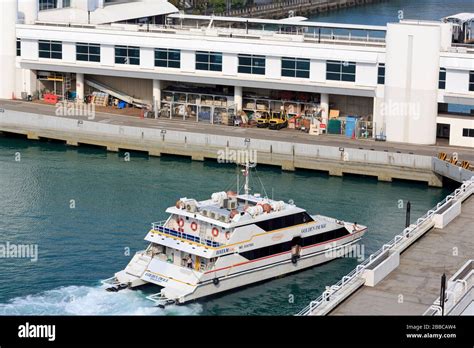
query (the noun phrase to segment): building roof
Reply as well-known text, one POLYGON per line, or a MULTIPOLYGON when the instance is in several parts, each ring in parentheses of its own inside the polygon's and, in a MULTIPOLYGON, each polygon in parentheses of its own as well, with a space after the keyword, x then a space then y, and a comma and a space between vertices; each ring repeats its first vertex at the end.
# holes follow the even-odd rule
MULTIPOLYGON (((141 0, 133 2, 125 3, 108 4, 108 5, 90 12, 90 24, 105 24, 123 21, 133 19, 147 17, 162 15, 178 12, 177 8, 166 0, 141 0)), ((61 9, 53 9, 39 12, 38 17, 38 21, 51 22, 74 23, 89 23, 89 12, 83 9, 71 8, 63 8, 61 9)))

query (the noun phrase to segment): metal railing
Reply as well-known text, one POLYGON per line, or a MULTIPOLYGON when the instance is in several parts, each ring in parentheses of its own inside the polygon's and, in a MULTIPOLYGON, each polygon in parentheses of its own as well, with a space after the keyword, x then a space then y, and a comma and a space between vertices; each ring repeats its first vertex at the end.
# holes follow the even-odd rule
POLYGON ((163 233, 172 237, 175 237, 187 240, 201 245, 205 247, 212 247, 214 248, 219 247, 223 244, 207 239, 205 239, 178 231, 165 227, 164 226, 167 220, 152 223, 152 229, 159 232, 163 233))
MULTIPOLYGON (((303 40, 309 41, 318 40, 312 43, 328 44, 335 43, 353 45, 370 45, 385 46, 385 36, 380 37, 368 35, 358 35, 353 33, 349 30, 343 33, 337 32, 337 30, 345 30, 342 25, 341 28, 334 28, 335 32, 319 34, 313 27, 313 31, 307 31, 303 29, 295 31, 285 31, 280 28, 266 29, 249 29, 221 26, 214 24, 211 28, 202 23, 197 25, 163 24, 114 24, 110 25, 100 24, 82 24, 76 23, 36 21, 35 25, 39 26, 64 27, 74 29, 91 29, 111 31, 132 32, 141 32, 169 34, 182 34, 196 36, 207 36, 218 37, 224 35, 231 35, 235 38, 261 39, 270 40, 275 37, 276 38, 283 34, 288 36, 288 42, 293 38, 299 37, 303 40)), ((278 41, 282 40, 279 37, 278 41)))
POLYGON ((474 193, 474 175, 470 180, 466 181, 461 187, 457 189, 451 194, 447 196, 440 202, 421 217, 417 219, 415 224, 413 224, 403 230, 401 234, 396 235, 391 241, 385 244, 378 250, 372 254, 352 271, 341 279, 338 283, 330 287, 325 291, 315 300, 310 302, 311 303, 297 314, 297 316, 305 316, 309 315, 322 304, 330 302, 332 298, 341 293, 341 290, 345 289, 347 285, 357 278, 371 265, 389 250, 393 249, 411 238, 418 237, 416 231, 421 226, 432 219, 435 214, 445 208, 446 205, 451 204, 451 201, 456 200, 467 192, 470 194, 474 193))

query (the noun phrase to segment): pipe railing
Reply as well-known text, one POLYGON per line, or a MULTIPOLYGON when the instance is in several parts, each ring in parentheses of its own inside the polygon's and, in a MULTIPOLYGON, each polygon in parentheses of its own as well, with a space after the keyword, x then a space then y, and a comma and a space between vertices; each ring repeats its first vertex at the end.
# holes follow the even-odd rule
POLYGON ((469 191, 470 191, 469 195, 474 192, 474 175, 470 180, 466 181, 461 187, 457 189, 451 194, 447 196, 433 208, 416 220, 416 223, 411 225, 403 230, 401 234, 396 235, 391 241, 385 244, 379 249, 371 255, 348 274, 341 279, 338 283, 328 288, 315 300, 310 302, 311 303, 297 314, 297 316, 304 316, 311 315, 313 311, 323 304, 328 302, 341 292, 341 290, 345 289, 349 283, 358 277, 380 256, 388 250, 393 249, 410 238, 417 236, 416 230, 427 222, 431 220, 434 215, 452 201, 457 199, 462 195, 469 191))

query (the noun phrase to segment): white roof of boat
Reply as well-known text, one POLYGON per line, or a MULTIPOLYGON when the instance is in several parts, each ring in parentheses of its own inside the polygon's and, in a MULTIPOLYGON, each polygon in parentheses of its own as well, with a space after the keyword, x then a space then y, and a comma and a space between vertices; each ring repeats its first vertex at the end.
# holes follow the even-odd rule
POLYGON ((459 21, 463 23, 471 21, 474 21, 474 13, 470 13, 464 12, 466 13, 459 13, 454 15, 448 16, 443 18, 444 21, 450 21, 455 20, 459 21))
MULTIPOLYGON (((305 211, 306 210, 289 203, 284 202, 284 209, 277 211, 273 211, 270 213, 265 213, 258 215, 251 219, 243 219, 236 222, 231 221, 228 223, 205 216, 198 212, 193 213, 186 210, 177 208, 173 206, 166 209, 166 213, 184 216, 202 221, 225 228, 232 228, 241 225, 245 225, 250 223, 254 223, 277 217, 305 211)), ((230 213, 230 210, 221 207, 210 199, 209 200, 197 201, 199 209, 207 209, 226 214, 230 213)), ((251 203, 265 202, 269 204, 279 202, 267 198, 251 195, 237 195, 236 197, 240 200, 247 200, 251 203)))
MULTIPOLYGON (((118 22, 133 19, 154 16, 163 15, 178 12, 177 8, 166 0, 138 0, 133 2, 115 3, 108 4, 102 8, 98 8, 90 13, 90 24, 105 24, 118 22)), ((54 9, 39 11, 38 16, 38 21, 53 22, 80 23, 88 23, 88 11, 84 9, 72 8, 61 8, 59 9, 54 9)))
POLYGON ((211 16, 186 14, 180 13, 174 13, 167 16, 176 19, 190 20, 215 21, 229 22, 244 23, 265 24, 282 25, 280 24, 302 27, 311 27, 343 29, 362 30, 382 31, 386 31, 386 26, 363 25, 340 23, 331 23, 323 22, 303 21, 298 18, 300 17, 286 18, 283 20, 253 18, 237 17, 211 16))

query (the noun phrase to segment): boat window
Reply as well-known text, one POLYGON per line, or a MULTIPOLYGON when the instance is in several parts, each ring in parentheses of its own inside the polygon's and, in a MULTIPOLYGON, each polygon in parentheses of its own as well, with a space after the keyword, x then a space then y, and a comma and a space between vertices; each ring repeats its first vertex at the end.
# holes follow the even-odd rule
MULTIPOLYGON (((244 257, 249 260, 253 260, 269 256, 275 255, 281 253, 290 251, 293 245, 293 241, 290 241, 281 243, 240 253, 240 255, 244 257)), ((349 234, 346 228, 343 227, 338 229, 326 232, 303 238, 298 239, 298 245, 302 246, 310 246, 316 244, 333 240, 349 234)))
POLYGON ((256 225, 266 231, 270 231, 284 228, 313 221, 315 221, 311 217, 307 212, 303 212, 295 214, 271 219, 265 221, 257 222, 256 225))

